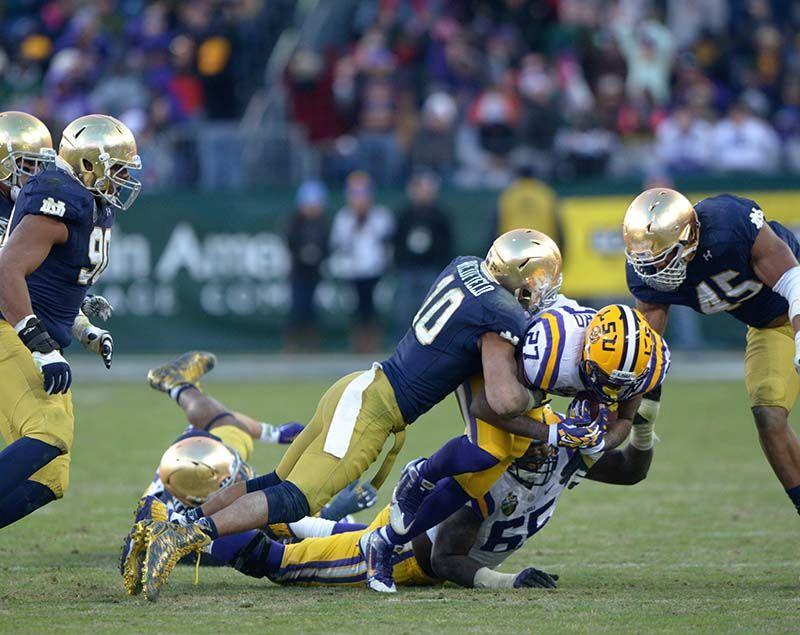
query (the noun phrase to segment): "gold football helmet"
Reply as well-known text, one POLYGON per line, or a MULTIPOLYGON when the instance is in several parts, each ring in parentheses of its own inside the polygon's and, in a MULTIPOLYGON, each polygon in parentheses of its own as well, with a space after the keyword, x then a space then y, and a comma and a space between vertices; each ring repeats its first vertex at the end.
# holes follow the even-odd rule
POLYGON ((667 188, 654 188, 645 191, 635 198, 626 211, 623 223, 623 233, 626 249, 626 258, 636 273, 648 286, 661 291, 675 290, 685 280, 687 267, 697 250, 700 227, 696 212, 688 199, 678 192, 667 188))
POLYGON ((544 233, 531 229, 515 229, 500 236, 493 243, 483 263, 484 269, 494 280, 513 294, 524 308, 536 314, 554 304, 562 283, 562 260, 560 251, 555 242, 544 233))
POLYGON ((0 182, 12 187, 22 185, 21 176, 32 176, 42 169, 46 163, 54 161, 56 156, 49 130, 39 119, 27 113, 15 111, 0 112, 0 182))
POLYGON ((104 199, 112 206, 125 210, 133 204, 141 189, 141 183, 127 172, 132 169, 141 170, 141 162, 134 137, 125 124, 110 116, 94 114, 81 117, 70 123, 64 130, 59 148, 59 157, 69 164, 75 175, 87 189, 104 199))
POLYGON ((606 306, 598 311, 587 326, 579 373, 585 387, 596 397, 606 403, 620 402, 629 399, 644 385, 653 353, 662 354, 662 346, 657 346, 661 337, 654 331, 639 310, 620 304, 606 306))
POLYGON ((213 492, 234 482, 252 476, 252 470, 235 452, 216 439, 205 436, 191 436, 180 440, 169 447, 162 457, 158 470, 158 474, 166 490, 183 504, 192 507, 202 505, 213 492))

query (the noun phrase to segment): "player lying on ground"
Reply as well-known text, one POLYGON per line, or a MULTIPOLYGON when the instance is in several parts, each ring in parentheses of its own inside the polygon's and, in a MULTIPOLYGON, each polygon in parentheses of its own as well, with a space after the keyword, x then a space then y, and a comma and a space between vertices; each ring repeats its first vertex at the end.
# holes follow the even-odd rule
MULTIPOLYGON (((611 305, 595 311, 560 296, 560 304, 542 313, 529 327, 521 351, 521 382, 541 395, 578 396, 569 412, 571 421, 589 426, 592 421, 601 421, 606 431, 605 445, 581 449, 575 456, 572 469, 586 469, 607 449, 615 448, 628 437, 641 396, 661 384, 669 368, 669 351, 662 337, 652 330, 639 312, 624 305, 611 305)), ((390 524, 364 536, 362 545, 368 565, 368 587, 377 591, 392 592, 391 565, 393 552, 448 517, 470 498, 480 499, 513 461, 527 448, 528 440, 506 431, 517 424, 522 432, 529 427, 531 417, 549 421, 555 414, 547 407, 534 410, 511 421, 503 422, 488 406, 481 379, 477 378, 459 388, 457 396, 466 425, 466 434, 461 440, 462 445, 479 445, 494 461, 494 467, 478 473, 470 473, 433 482, 421 475, 428 462, 436 460, 436 453, 429 459, 417 459, 406 466, 392 497, 390 524)), ((551 445, 556 446, 557 426, 551 426, 551 445)), ((648 430, 640 425, 640 435, 648 430)))
MULTIPOLYGON (((543 527, 553 515, 557 502, 568 483, 558 477, 568 466, 575 451, 534 441, 524 455, 513 462, 485 496, 465 505, 438 526, 415 538, 393 561, 393 578, 401 586, 420 586, 438 584, 449 581, 465 587, 504 589, 531 587, 555 588, 558 577, 529 566, 518 573, 502 573, 494 570, 543 527)), ((262 533, 239 552, 231 554, 228 563, 243 573, 257 578, 266 577, 280 585, 363 585, 367 577, 367 566, 359 548, 360 539, 388 521, 388 507, 379 513, 367 529, 321 538, 311 538, 286 546, 262 533)), ((608 451, 588 472, 588 479, 631 486, 646 477, 652 458, 652 439, 639 439, 635 430, 633 438, 642 448, 630 443, 624 450, 608 451)))
MULTIPOLYGON (((33 176, 29 173, 17 196, 0 248, 0 370, 0 432, 8 445, 0 454, 0 527, 13 523, 38 508, 62 497, 67 489, 74 422, 70 387, 72 380, 71 368, 62 353, 75 337, 102 355, 105 365, 110 366, 112 350, 109 336, 91 338, 90 325, 80 314, 88 290, 106 268, 116 210, 129 208, 139 193, 140 185, 127 171, 141 167, 133 135, 122 122, 103 115, 90 115, 75 120, 64 129, 57 158, 33 176)), ((35 119, 28 130, 40 142, 23 153, 8 152, 7 140, 3 140, 3 170, 30 168, 26 162, 45 160, 52 143, 46 130, 35 119)), ((0 119, 0 128, 14 118, 8 113, 0 119)))
MULTIPOLYGON (((756 202, 728 194, 703 199, 694 206, 678 192, 664 188, 655 188, 640 194, 630 205, 624 217, 623 231, 626 248, 628 287, 637 300, 637 305, 656 331, 664 332, 670 304, 684 305, 707 315, 724 311, 748 326, 745 353, 745 381, 761 446, 773 470, 800 514, 800 443, 787 418, 800 390, 800 281, 800 243, 789 229, 774 221, 766 222, 762 211, 756 202)), ((646 396, 639 411, 640 417, 652 421, 657 416, 660 396, 659 392, 646 396)))
MULTIPOLYGON (((178 557, 202 548, 217 537, 261 527, 268 523, 290 522, 315 512, 350 482, 361 475, 376 460, 390 434, 395 433, 395 447, 373 481, 383 481, 404 436, 405 427, 453 392, 461 383, 483 369, 486 373, 486 397, 495 411, 511 415, 527 411, 533 400, 531 392, 517 381, 515 345, 524 334, 530 317, 521 303, 535 307, 553 300, 560 284, 560 256, 554 243, 546 235, 530 230, 516 230, 498 238, 485 259, 458 256, 441 273, 406 335, 389 359, 364 372, 353 373, 336 382, 322 398, 310 423, 292 444, 274 473, 232 486, 193 512, 191 526, 169 528, 158 536, 147 536, 144 590, 147 598, 154 600, 178 557), (492 271, 514 272, 506 276, 494 275, 492 271)), ((441 477, 486 469, 485 456, 458 447, 440 462, 441 477)), ((570 444, 596 444, 599 435, 597 426, 589 430, 565 420, 557 424, 570 444)), ((548 440, 547 425, 529 420, 528 435, 548 440)))
MULTIPOLYGON (((168 393, 177 385, 182 386, 175 399, 184 412, 190 425, 166 451, 162 457, 153 480, 138 503, 134 525, 143 520, 154 519, 175 522, 185 522, 183 515, 187 510, 205 502, 210 496, 233 483, 252 478, 255 474, 249 465, 254 439, 273 444, 289 444, 303 428, 295 422, 274 426, 256 420, 242 413, 232 411, 200 390, 197 380, 216 365, 214 355, 202 352, 188 352, 172 362, 150 371, 148 378, 153 388, 168 393)), ((284 540, 320 536, 364 526, 333 522, 374 505, 377 493, 368 483, 362 487, 353 483, 323 508, 319 518, 305 518, 288 525, 271 525, 265 529, 271 538, 284 540)), ((129 594, 140 592, 140 570, 143 551, 133 552, 135 529, 131 529, 124 542, 121 564, 123 582, 129 594)), ((215 564, 228 561, 229 554, 240 549, 254 538, 256 532, 247 532, 218 539, 203 564, 215 564)))

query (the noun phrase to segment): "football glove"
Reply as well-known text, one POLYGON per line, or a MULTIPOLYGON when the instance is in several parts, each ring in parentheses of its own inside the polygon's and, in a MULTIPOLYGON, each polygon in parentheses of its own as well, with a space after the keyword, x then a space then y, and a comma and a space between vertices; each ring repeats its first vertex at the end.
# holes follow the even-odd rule
POLYGON ((81 305, 81 310, 88 318, 98 318, 102 321, 107 321, 111 316, 113 312, 113 307, 105 297, 98 295, 87 295, 81 305))
POLYGON ((367 482, 360 486, 357 480, 351 483, 346 487, 329 503, 324 507, 320 513, 320 517, 330 520, 338 521, 349 515, 374 506, 377 500, 377 490, 367 482))
POLYGON ((110 369, 113 357, 113 339, 110 332, 94 326, 82 312, 79 312, 74 321, 72 331, 73 337, 78 340, 85 349, 100 356, 106 368, 110 369))
POLYGON ((290 422, 279 426, 278 430, 279 434, 278 439, 278 444, 291 444, 297 436, 303 431, 304 427, 303 425, 297 422, 290 422))
POLYGON ((516 577, 513 584, 513 588, 557 588, 557 581, 560 577, 556 574, 550 574, 532 567, 529 567, 520 572, 516 577))
POLYGON ((43 386, 48 395, 65 393, 69 390, 72 380, 71 368, 65 358, 61 355, 58 344, 50 335, 35 315, 30 315, 15 327, 22 342, 31 352, 34 363, 43 376, 43 386))

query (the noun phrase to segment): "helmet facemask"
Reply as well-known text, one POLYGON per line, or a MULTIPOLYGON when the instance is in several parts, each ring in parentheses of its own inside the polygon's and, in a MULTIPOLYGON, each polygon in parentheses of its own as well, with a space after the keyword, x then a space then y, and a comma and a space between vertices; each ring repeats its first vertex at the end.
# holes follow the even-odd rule
POLYGON ((579 367, 579 372, 584 386, 596 397, 604 403, 609 404, 624 402, 635 394, 641 378, 633 373, 619 370, 614 370, 609 376, 595 361, 588 359, 583 359, 579 367))
POLYGON ((558 462, 558 450, 541 442, 534 441, 526 454, 514 461, 508 469, 511 476, 528 488, 545 485, 555 472, 558 462), (530 455, 532 449, 539 450, 539 455, 530 455))
POLYGON ((96 193, 112 206, 122 210, 127 210, 135 201, 141 190, 141 182, 130 175, 128 169, 141 170, 141 160, 137 154, 129 161, 111 158, 107 152, 101 152, 99 159, 104 168, 102 176, 96 180, 93 186, 87 188, 96 193))
POLYGON ((12 187, 24 185, 21 181, 21 177, 25 176, 29 178, 37 174, 49 164, 55 161, 56 153, 54 149, 45 147, 40 148, 39 152, 34 152, 26 150, 13 150, 11 142, 8 142, 8 153, 0 164, 7 176, 0 181, 12 187))
POLYGON ((644 252, 635 253, 626 249, 625 254, 627 260, 644 283, 659 291, 672 291, 678 288, 684 281, 687 275, 687 267, 697 248, 698 240, 697 233, 692 225, 687 225, 680 240, 672 246, 655 255, 644 252))

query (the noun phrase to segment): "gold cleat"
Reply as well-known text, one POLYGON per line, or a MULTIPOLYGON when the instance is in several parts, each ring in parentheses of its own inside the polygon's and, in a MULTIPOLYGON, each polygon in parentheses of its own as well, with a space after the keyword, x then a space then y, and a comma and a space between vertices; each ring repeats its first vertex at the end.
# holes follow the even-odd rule
POLYGON ((172 388, 184 384, 196 384, 200 378, 214 368, 217 358, 211 353, 203 351, 190 351, 183 354, 174 360, 154 369, 148 371, 147 378, 151 387, 157 390, 168 393, 172 388))
POLYGON ((147 545, 147 524, 153 521, 141 521, 134 525, 123 548, 123 555, 121 566, 124 586, 128 594, 132 596, 140 593, 142 589, 142 573, 147 545))
POLYGON ((183 527, 164 522, 154 521, 147 524, 147 552, 145 557, 142 576, 144 595, 148 601, 157 601, 161 590, 172 570, 180 559, 193 552, 199 557, 202 549, 211 543, 211 539, 195 524, 183 527))

